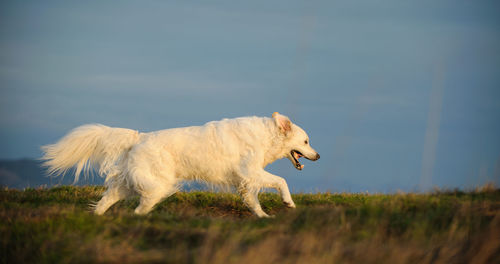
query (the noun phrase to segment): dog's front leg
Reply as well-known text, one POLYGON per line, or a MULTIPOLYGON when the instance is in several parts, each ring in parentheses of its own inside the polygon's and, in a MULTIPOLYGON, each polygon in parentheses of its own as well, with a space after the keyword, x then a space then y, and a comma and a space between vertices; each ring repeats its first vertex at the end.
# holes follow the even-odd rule
POLYGON ((238 190, 245 204, 252 212, 252 213, 261 218, 264 217, 271 217, 263 211, 261 207, 260 203, 258 199, 258 189, 250 188, 247 187, 249 186, 241 186, 238 190))
POLYGON ((290 208, 296 208, 296 206, 292 199, 288 186, 284 178, 274 175, 264 170, 262 170, 260 180, 262 181, 263 187, 268 188, 273 188, 277 190, 280 194, 282 198, 285 205, 290 208))

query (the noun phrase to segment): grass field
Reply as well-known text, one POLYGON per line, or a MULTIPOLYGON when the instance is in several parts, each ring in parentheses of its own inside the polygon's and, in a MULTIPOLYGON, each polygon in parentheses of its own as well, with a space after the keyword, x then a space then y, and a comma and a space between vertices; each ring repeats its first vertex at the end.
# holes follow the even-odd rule
POLYGON ((225 193, 195 192, 180 192, 162 202, 149 216, 135 216, 132 211, 138 203, 137 199, 126 200, 115 205, 103 216, 95 216, 89 210, 88 204, 99 199, 104 189, 100 187, 74 187, 64 186, 50 189, 0 190, 0 204, 1 263, 136 263, 140 262, 157 263, 500 263, 500 190, 491 187, 469 192, 454 191, 423 194, 356 194, 334 193, 298 194, 292 195, 298 208, 294 210, 284 208, 277 194, 267 192, 259 196, 265 210, 277 216, 270 219, 259 219, 251 215, 237 195, 225 193))

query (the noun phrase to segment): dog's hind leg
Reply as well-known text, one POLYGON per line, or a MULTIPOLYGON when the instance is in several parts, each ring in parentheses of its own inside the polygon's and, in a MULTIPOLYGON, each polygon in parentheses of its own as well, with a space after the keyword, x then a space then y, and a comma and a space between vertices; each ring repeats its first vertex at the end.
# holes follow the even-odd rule
POLYGON ((127 167, 130 182, 134 191, 141 196, 139 206, 135 209, 135 213, 141 215, 149 213, 157 203, 178 191, 178 182, 175 176, 175 166, 170 154, 166 151, 158 151, 157 145, 150 143, 137 146, 130 152, 127 167))
POLYGON ((109 187, 107 191, 106 191, 101 199, 97 204, 95 207, 94 213, 98 215, 101 215, 114 204, 120 200, 126 198, 130 192, 130 190, 124 186, 116 185, 115 186, 109 187))
POLYGON ((147 171, 136 172, 135 178, 140 180, 135 182, 135 190, 141 197, 139 206, 135 209, 135 213, 141 215, 147 214, 152 210, 154 206, 162 200, 170 196, 179 190, 179 187, 176 180, 172 177, 173 173, 171 172, 160 174, 153 175, 149 174, 143 174, 147 171))
POLYGON ((135 190, 141 197, 139 206, 135 210, 135 214, 143 215, 149 213, 157 203, 173 194, 179 190, 176 180, 171 177, 169 177, 170 173, 168 173, 160 176, 156 175, 148 175, 150 176, 142 175, 135 175, 140 177, 140 182, 136 182, 135 190))
POLYGON ((166 198, 177 192, 177 188, 173 187, 168 191, 161 191, 151 192, 146 195, 146 194, 142 195, 140 199, 140 203, 138 207, 136 208, 134 212, 139 215, 144 215, 150 212, 157 203, 166 198))

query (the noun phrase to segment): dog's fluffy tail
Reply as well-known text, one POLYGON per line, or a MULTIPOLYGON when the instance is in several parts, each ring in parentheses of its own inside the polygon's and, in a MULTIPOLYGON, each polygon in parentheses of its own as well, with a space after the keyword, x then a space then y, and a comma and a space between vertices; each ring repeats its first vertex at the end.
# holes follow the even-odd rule
POLYGON ((55 144, 43 146, 41 150, 45 153, 41 159, 43 162, 43 166, 47 167, 48 173, 57 176, 66 173, 71 167, 76 167, 74 183, 76 183, 82 170, 86 176, 91 168, 97 169, 101 177, 114 176, 117 171, 117 167, 122 159, 128 152, 132 146, 138 142, 140 136, 137 131, 123 128, 113 128, 98 124, 82 125, 74 129, 55 144))

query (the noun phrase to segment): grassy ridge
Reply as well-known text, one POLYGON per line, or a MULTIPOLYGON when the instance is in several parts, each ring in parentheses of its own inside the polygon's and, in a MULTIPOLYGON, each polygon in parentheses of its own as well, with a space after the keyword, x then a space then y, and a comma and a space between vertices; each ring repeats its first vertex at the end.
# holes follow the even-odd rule
POLYGON ((265 210, 277 216, 271 219, 257 219, 246 209, 237 195, 225 193, 196 192, 178 193, 159 204, 150 215, 143 217, 133 215, 133 210, 138 204, 137 198, 123 201, 114 206, 103 216, 96 216, 89 212, 88 204, 99 199, 104 189, 100 187, 70 187, 66 186, 50 189, 0 190, 0 205, 1 263, 79 263, 98 262, 103 263, 130 262, 193 263, 328 263, 500 263, 500 190, 492 189, 470 192, 445 192, 429 194, 337 194, 325 193, 292 195, 298 207, 294 210, 285 209, 278 195, 271 193, 261 194, 260 199, 265 210))

